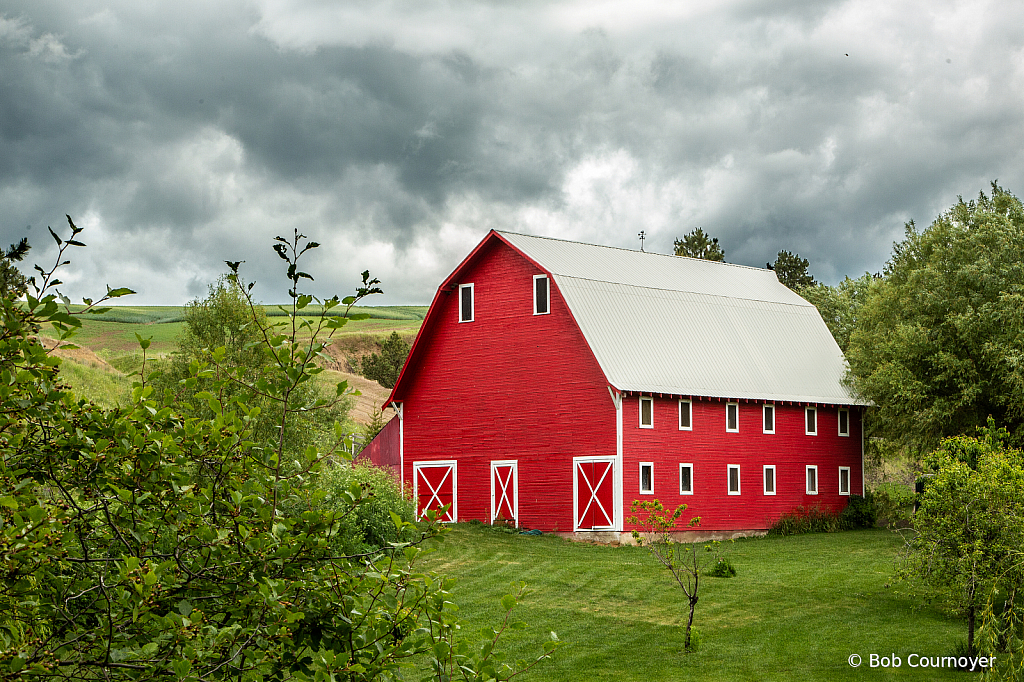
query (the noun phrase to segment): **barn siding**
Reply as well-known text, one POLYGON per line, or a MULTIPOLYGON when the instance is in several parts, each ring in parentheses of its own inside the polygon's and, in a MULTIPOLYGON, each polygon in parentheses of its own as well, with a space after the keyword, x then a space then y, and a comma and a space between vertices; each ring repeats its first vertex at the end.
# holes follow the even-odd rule
POLYGON ((768 528, 780 515, 801 506, 842 510, 849 498, 838 494, 838 466, 850 466, 851 493, 861 493, 861 421, 859 408, 850 408, 850 437, 838 436, 838 407, 817 405, 818 436, 804 434, 804 405, 776 404, 775 434, 762 433, 762 402, 739 400, 739 433, 726 432, 726 400, 693 398, 693 431, 678 430, 678 398, 654 397, 654 429, 639 428, 639 396, 630 395, 623 398, 624 448, 624 478, 623 503, 627 510, 632 500, 656 498, 672 509, 683 502, 689 505, 683 521, 701 515, 701 530, 747 530, 768 528), (639 494, 639 462, 654 462, 654 495, 639 494), (678 464, 693 463, 694 495, 679 495, 678 464), (763 495, 762 465, 776 465, 776 496, 763 495), (741 495, 728 495, 727 465, 740 464, 741 495), (805 465, 818 465, 818 495, 806 495, 805 465))
POLYGON ((383 428, 359 453, 357 461, 363 463, 368 462, 376 466, 388 469, 397 481, 400 476, 400 422, 399 418, 392 418, 383 428))
POLYGON ((475 309, 473 322, 458 323, 458 288, 439 295, 428 318, 434 315, 429 331, 426 324, 400 394, 393 397, 404 404, 405 480, 411 481, 414 461, 458 459, 458 521, 490 519, 490 461, 518 460, 520 526, 553 531, 572 531, 573 456, 615 456, 615 411, 604 376, 552 280, 550 314, 533 316, 533 276, 544 272, 498 239, 482 250, 452 282, 474 284, 475 309))

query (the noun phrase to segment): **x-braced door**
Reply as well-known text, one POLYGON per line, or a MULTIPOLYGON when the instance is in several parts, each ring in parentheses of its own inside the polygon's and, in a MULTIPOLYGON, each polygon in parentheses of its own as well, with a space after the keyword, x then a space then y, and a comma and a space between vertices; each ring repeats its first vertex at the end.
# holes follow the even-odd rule
POLYGON ((613 530, 615 526, 614 491, 615 487, 615 459, 610 457, 601 458, 574 458, 574 530, 613 530))
POLYGON ((457 460, 414 462, 414 495, 417 505, 417 518, 422 518, 427 509, 435 511, 447 506, 449 507, 444 513, 438 515, 437 520, 443 522, 453 522, 457 520, 457 460))
POLYGON ((491 524, 509 522, 518 528, 518 480, 517 461, 513 460, 491 461, 491 524))

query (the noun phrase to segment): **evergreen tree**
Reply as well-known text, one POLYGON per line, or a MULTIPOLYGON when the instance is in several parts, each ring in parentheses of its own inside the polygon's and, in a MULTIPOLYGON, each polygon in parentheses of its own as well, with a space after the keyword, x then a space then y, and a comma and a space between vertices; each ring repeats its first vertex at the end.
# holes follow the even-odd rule
POLYGON ((683 256, 714 261, 724 261, 725 254, 719 243, 718 238, 712 238, 703 232, 702 228, 697 227, 681 240, 677 239, 674 242, 674 252, 676 256, 683 256))

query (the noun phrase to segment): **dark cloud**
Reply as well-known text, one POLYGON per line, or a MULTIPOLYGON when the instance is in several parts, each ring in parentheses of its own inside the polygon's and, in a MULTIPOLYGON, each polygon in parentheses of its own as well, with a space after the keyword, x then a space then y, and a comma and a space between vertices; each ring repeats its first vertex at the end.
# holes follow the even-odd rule
POLYGON ((87 229, 89 248, 76 259, 68 290, 87 296, 105 283, 130 285, 142 291, 140 302, 177 303, 203 292, 228 260, 243 259, 263 298, 276 299, 285 288, 268 240, 297 229, 322 241, 316 293, 347 292, 365 267, 382 276, 390 303, 427 303, 437 283, 491 227, 632 247, 640 228, 649 234, 648 249, 670 252, 672 240, 699 225, 722 239, 730 261, 762 266, 781 249, 799 252, 825 282, 880 268, 908 218, 926 224, 960 194, 973 195, 996 176, 1007 188, 1023 193, 1024 161, 1020 147, 1024 10, 1009 2, 995 8, 937 4, 926 18, 902 3, 741 2, 698 5, 551 3, 396 4, 256 0, 249 2, 107 3, 9 2, 0 13, 0 197, 5 207, 0 239, 5 244, 29 233, 41 258, 49 247, 44 228, 70 213, 87 229))

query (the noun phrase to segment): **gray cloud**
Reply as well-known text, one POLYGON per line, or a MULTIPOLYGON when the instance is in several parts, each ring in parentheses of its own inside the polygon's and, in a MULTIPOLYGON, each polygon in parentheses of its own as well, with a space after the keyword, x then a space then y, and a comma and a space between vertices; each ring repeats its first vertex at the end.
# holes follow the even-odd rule
POLYGON ((285 288, 269 238, 297 229, 324 243, 310 267, 318 275, 316 294, 345 293, 367 267, 385 282, 384 303, 428 303, 437 284, 489 228, 508 229, 636 248, 636 232, 646 229, 648 250, 671 251, 672 240, 699 225, 722 240, 730 261, 761 266, 781 249, 798 251, 825 282, 880 269, 907 219, 926 224, 960 194, 973 195, 995 178, 1020 194, 1024 162, 1018 141, 1024 120, 1024 10, 1016 5, 935 4, 927 17, 909 4, 883 2, 680 4, 508 3, 263 2, 119 4, 8 1, 0 11, 0 194, 5 210, 0 235, 5 244, 28 234, 40 263, 48 258, 47 223, 57 227, 66 211, 85 227, 89 248, 78 255, 67 280, 69 294, 91 295, 105 283, 133 286, 141 303, 179 303, 203 291, 229 260, 243 259, 264 300, 279 300, 285 288))

